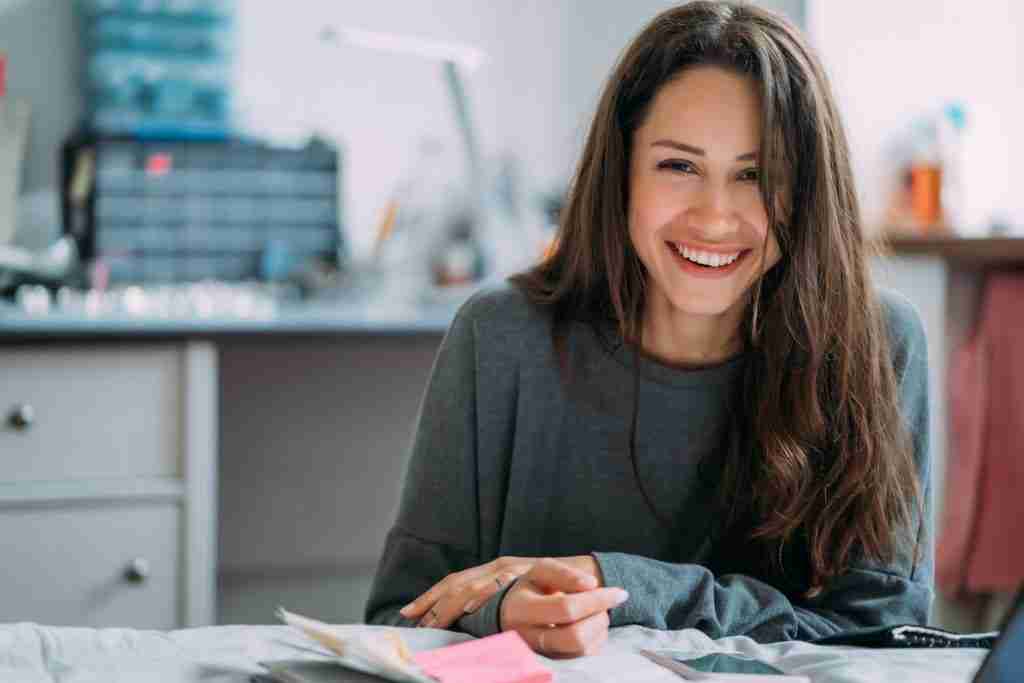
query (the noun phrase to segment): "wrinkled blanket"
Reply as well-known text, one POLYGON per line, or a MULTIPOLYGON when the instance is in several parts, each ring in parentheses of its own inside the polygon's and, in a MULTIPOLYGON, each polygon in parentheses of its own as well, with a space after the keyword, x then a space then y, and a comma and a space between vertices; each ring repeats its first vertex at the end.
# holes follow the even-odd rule
MULTIPOLYGON (((248 683, 250 674, 263 671, 258 662, 279 659, 318 658, 319 647, 285 626, 220 626, 164 632, 127 629, 95 629, 46 626, 30 623, 0 625, 0 681, 7 683, 80 683, 215 682, 248 683)), ((844 647, 827 647, 795 642, 761 645, 743 636, 715 640, 696 630, 658 631, 632 626, 613 629, 603 653, 585 658, 543 661, 555 672, 558 683, 632 682, 677 683, 680 678, 636 653, 639 648, 686 650, 696 656, 713 652, 736 652, 761 659, 787 672, 807 675, 816 683, 879 682, 920 683, 969 682, 987 652, 975 649, 935 650, 875 650, 844 647)), ((470 636, 432 629, 399 629, 412 650, 430 649, 465 640, 470 636)), ((391 628, 350 625, 342 629, 383 630, 391 628)))

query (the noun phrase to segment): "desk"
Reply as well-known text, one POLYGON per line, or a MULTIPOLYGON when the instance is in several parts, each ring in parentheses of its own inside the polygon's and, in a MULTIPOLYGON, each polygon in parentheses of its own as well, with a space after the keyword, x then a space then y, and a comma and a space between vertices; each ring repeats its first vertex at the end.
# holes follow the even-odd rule
POLYGON ((456 308, 445 306, 375 315, 363 308, 321 305, 284 310, 272 319, 143 320, 127 317, 90 318, 55 314, 35 318, 8 310, 0 315, 0 364, 26 368, 19 395, 9 384, 0 394, 2 416, 34 394, 34 426, 17 431, 8 423, 0 435, 16 460, 37 463, 31 468, 7 468, 0 476, 0 527, 8 520, 26 559, 21 571, 22 612, 8 610, 5 619, 70 625, 170 628, 236 621, 271 620, 273 606, 283 593, 294 610, 320 603, 319 615, 339 621, 358 621, 362 598, 394 514, 413 421, 436 350, 456 308), (63 580, 73 556, 110 557, 105 565, 99 559, 56 605, 40 588, 63 580), (127 573, 137 554, 150 563, 150 576, 130 586, 118 585, 122 565, 127 573), (28 450, 34 442, 59 445, 45 468, 28 450), (154 536, 125 540, 145 524, 154 536), (333 595, 339 583, 349 587, 347 595, 333 595), (111 526, 121 530, 107 541, 111 526))

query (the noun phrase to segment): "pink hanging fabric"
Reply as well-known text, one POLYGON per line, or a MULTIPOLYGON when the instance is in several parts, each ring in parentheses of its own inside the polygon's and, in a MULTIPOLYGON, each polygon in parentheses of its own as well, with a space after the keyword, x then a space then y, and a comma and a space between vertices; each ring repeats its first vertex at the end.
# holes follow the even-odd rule
POLYGON ((951 428, 951 447, 946 468, 943 510, 936 552, 936 579, 942 592, 951 596, 1016 590, 1024 578, 1024 274, 1008 272, 988 275, 979 323, 971 338, 950 359, 949 389, 951 428))

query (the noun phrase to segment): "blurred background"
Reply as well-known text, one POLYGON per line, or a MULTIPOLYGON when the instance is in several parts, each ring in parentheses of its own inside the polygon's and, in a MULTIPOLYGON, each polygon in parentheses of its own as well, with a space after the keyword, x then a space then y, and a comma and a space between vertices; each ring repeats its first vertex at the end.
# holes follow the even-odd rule
MULTIPOLYGON (((413 422, 434 353, 457 305, 474 290, 534 263, 550 245, 559 210, 604 79, 626 44, 668 1, 569 0, 506 2, 380 0, 369 5, 311 0, 0 0, 0 348, 1 452, 16 454, 0 476, 0 524, 20 550, 1 589, 7 617, 45 623, 169 628, 212 623, 270 623, 277 604, 330 621, 358 621, 383 539, 393 518, 413 422)), ((1024 384, 1021 265, 1024 261, 1024 195, 1014 187, 1014 160, 1024 155, 1022 6, 1012 2, 767 0, 755 3, 779 12, 804 29, 825 63, 847 127, 865 225, 881 248, 872 266, 879 284, 900 291, 919 308, 928 334, 940 600, 934 623, 962 630, 990 629, 1024 574, 1024 556, 1007 541, 1023 533, 1024 512, 1012 493, 1024 480, 1016 445, 1024 434, 1017 398, 1024 384)))

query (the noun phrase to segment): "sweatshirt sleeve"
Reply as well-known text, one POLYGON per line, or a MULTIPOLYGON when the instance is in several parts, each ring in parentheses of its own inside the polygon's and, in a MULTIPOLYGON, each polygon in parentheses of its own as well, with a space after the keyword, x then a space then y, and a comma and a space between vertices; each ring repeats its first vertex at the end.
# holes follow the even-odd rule
MULTIPOLYGON (((459 311, 443 340, 433 366, 417 420, 410 459, 404 480, 397 519, 386 539, 364 614, 366 624, 415 626, 415 622, 400 616, 399 610, 449 574, 479 564, 479 517, 477 501, 476 432, 476 379, 477 341, 471 299, 459 311)), ((453 626, 478 637, 499 632, 498 609, 503 593, 499 593, 473 613, 461 619, 453 626)))
POLYGON ((909 623, 926 624, 929 618, 933 589, 933 558, 929 440, 927 354, 923 329, 915 311, 907 301, 890 299, 886 304, 902 413, 911 437, 924 499, 924 518, 917 521, 917 537, 921 552, 915 560, 914 548, 901 549, 894 561, 885 566, 857 563, 812 599, 794 599, 762 580, 739 574, 716 575, 701 565, 668 563, 630 554, 597 552, 593 554, 603 572, 605 585, 626 588, 631 599, 610 612, 612 626, 636 624, 659 629, 698 628, 713 638, 745 634, 762 643, 789 640, 809 640, 848 630, 874 626, 909 623))

